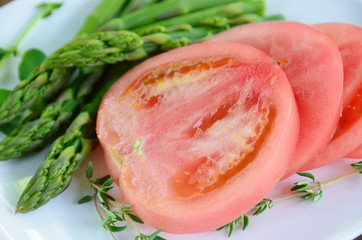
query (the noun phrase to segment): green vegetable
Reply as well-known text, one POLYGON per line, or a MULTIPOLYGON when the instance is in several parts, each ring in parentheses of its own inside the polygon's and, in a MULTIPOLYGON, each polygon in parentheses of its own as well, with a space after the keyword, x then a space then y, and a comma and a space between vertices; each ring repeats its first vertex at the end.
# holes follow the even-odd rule
POLYGON ((24 190, 18 202, 16 212, 25 212, 33 210, 43 205, 51 199, 59 194, 68 187, 72 179, 72 174, 78 169, 80 165, 89 155, 92 149, 96 146, 97 141, 94 122, 99 104, 103 96, 110 87, 118 78, 122 74, 131 67, 125 65, 117 67, 116 74, 112 73, 113 77, 107 79, 102 88, 89 104, 88 103, 75 118, 64 134, 55 140, 50 149, 43 163, 38 168, 35 174, 31 179, 24 190))
POLYGON ((0 161, 25 156, 27 153, 35 151, 44 147, 56 136, 58 136, 69 124, 77 111, 91 92, 95 84, 101 77, 103 69, 99 69, 99 70, 86 77, 83 75, 79 76, 77 80, 72 87, 61 94, 55 102, 44 109, 40 117, 34 120, 23 123, 16 127, 7 137, 0 141, 0 161))
MULTIPOLYGON (((199 0, 195 1, 185 0, 167 0, 158 3, 152 4, 146 7, 127 15, 120 18, 116 18, 111 20, 107 23, 101 28, 102 31, 113 30, 125 30, 132 29, 146 25, 152 23, 154 23, 163 19, 186 14, 191 12, 229 3, 235 2, 238 0, 199 0)), ((261 8, 264 8, 264 2, 259 0, 242 0, 251 2, 254 1, 258 4, 262 4, 261 8)), ((181 22, 178 22, 179 25, 181 22)))
POLYGON ((23 54, 22 60, 19 66, 19 76, 20 80, 25 80, 35 68, 39 67, 44 60, 45 60, 46 56, 43 52, 37 49, 30 49, 23 54))
POLYGON ((76 35, 76 37, 78 37, 84 34, 88 34, 93 32, 95 31, 105 23, 117 15, 120 10, 124 5, 125 4, 125 0, 102 0, 95 10, 87 17, 84 23, 76 35))

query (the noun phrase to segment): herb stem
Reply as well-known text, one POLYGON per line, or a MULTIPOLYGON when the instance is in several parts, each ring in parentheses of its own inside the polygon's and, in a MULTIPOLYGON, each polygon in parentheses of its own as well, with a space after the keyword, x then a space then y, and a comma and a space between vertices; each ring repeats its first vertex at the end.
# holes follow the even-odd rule
MULTIPOLYGON (((95 207, 97 214, 101 220, 103 223, 105 219, 99 207, 98 200, 96 196, 95 195, 97 194, 94 194, 93 199, 93 203, 95 207)), ((108 227, 109 226, 105 226, 107 230, 111 236, 113 240, 117 240, 113 233, 112 232, 108 227)), ((97 186, 92 183, 92 186, 98 189, 100 189, 97 186)), ((102 204, 101 206, 104 208, 102 204)))
MULTIPOLYGON (((345 174, 331 179, 326 181, 317 183, 317 185, 312 186, 308 188, 308 189, 312 190, 319 187, 320 189, 322 185, 323 186, 324 186, 337 181, 339 180, 355 174, 360 172, 362 170, 356 170, 345 174)), ((272 201, 275 201, 287 198, 293 196, 297 195, 300 193, 298 192, 292 192, 278 196, 274 198, 272 198, 272 201)))

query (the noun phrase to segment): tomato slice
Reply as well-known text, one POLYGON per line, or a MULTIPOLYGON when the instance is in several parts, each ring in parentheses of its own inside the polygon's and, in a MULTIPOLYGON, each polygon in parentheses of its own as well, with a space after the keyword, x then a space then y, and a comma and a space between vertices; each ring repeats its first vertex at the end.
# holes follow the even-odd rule
POLYGON ((356 149, 353 153, 349 153, 362 143, 362 58, 362 28, 351 24, 331 22, 333 23, 326 23, 316 24, 315 26, 327 34, 330 38, 334 40, 340 51, 343 60, 344 76, 343 109, 341 118, 339 121, 337 130, 330 142, 316 160, 306 165, 303 169, 309 169, 316 168, 334 161, 346 156, 360 158, 362 157, 362 151, 361 147, 356 149))
POLYGON ((345 157, 354 159, 358 159, 362 158, 362 145, 360 145, 353 150, 351 151, 353 152, 348 153, 345 157))
POLYGON ((230 41, 243 43, 257 48, 266 53, 279 63, 291 83, 295 96, 298 108, 300 119, 300 136, 295 155, 290 167, 285 176, 289 176, 300 170, 304 165, 315 158, 322 150, 330 140, 335 130, 340 115, 343 86, 343 73, 341 57, 337 47, 329 37, 312 27, 301 23, 286 21, 275 21, 273 22, 265 22, 245 25, 231 29, 213 37, 210 41, 230 41))
POLYGON ((299 122, 294 96, 284 73, 268 56, 258 50, 248 46, 236 43, 203 43, 189 46, 171 51, 152 58, 139 65, 119 79, 105 96, 99 110, 97 124, 97 133, 105 153, 105 159, 112 176, 116 179, 127 202, 133 205, 135 212, 147 223, 156 228, 163 228, 166 232, 181 233, 189 233, 213 230, 233 220, 257 204, 278 182, 284 173, 292 155, 298 138, 299 122))

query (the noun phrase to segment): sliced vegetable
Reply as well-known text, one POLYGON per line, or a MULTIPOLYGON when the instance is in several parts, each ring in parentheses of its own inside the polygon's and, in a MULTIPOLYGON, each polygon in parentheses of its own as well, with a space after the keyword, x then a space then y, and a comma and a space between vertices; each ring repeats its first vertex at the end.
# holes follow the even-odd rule
POLYGON ((136 213, 146 223, 168 232, 179 233, 201 232, 218 228, 237 218, 261 201, 283 176, 293 154, 299 131, 299 122, 294 97, 288 81, 280 68, 271 58, 254 48, 236 43, 208 43, 192 45, 171 51, 152 58, 142 63, 126 74, 114 84, 103 100, 98 113, 97 132, 100 141, 105 151, 105 160, 112 176, 120 186, 126 201, 133 206, 136 213))
POLYGON ((335 41, 340 51, 342 57, 344 69, 344 81, 343 104, 343 109, 341 118, 339 121, 337 130, 330 142, 316 160, 306 165, 303 169, 306 170, 319 167, 339 159, 345 156, 349 157, 362 158, 361 146, 352 152, 352 150, 362 143, 362 99, 361 101, 362 88, 362 28, 351 24, 341 23, 323 23, 314 25, 324 32, 335 41))
POLYGON ((343 71, 341 58, 338 49, 329 37, 312 27, 301 23, 286 21, 276 21, 274 22, 266 22, 251 24, 231 29, 213 37, 210 41, 231 41, 244 43, 259 49, 271 56, 280 66, 284 71, 292 86, 297 102, 300 119, 300 136, 294 159, 284 177, 289 176, 300 170, 304 165, 316 157, 319 152, 326 146, 334 132, 340 115, 343 86, 343 71))

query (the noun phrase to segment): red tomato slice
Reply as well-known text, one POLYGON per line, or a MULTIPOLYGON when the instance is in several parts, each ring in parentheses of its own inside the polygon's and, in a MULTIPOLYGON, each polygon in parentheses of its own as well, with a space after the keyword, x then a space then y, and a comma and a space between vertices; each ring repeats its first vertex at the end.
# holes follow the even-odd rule
POLYGON ((236 43, 204 43, 181 48, 159 55, 144 62, 126 74, 112 87, 103 100, 99 111, 97 123, 97 133, 106 155, 106 163, 109 167, 112 175, 119 184, 126 201, 133 205, 135 212, 147 223, 156 228, 163 228, 166 232, 181 233, 201 232, 215 229, 233 220, 257 204, 277 183, 284 173, 292 155, 298 138, 299 122, 295 101, 291 88, 282 70, 268 56, 254 48, 236 43))
POLYGON ((240 26, 221 33, 212 38, 211 41, 230 41, 243 43, 257 48, 266 53, 278 62, 288 78, 292 86, 295 96, 298 108, 300 120, 300 136, 295 155, 290 167, 284 177, 288 177, 298 171, 308 162, 315 158, 322 150, 330 140, 335 130, 340 115, 343 86, 343 72, 341 58, 338 50, 333 41, 324 34, 312 27, 301 23, 285 21, 276 21, 274 22, 265 22, 240 26))
POLYGON ((362 158, 362 145, 359 145, 359 146, 355 148, 352 152, 348 153, 345 157, 354 159, 358 159, 362 158))
POLYGON ((354 153, 349 153, 362 143, 362 28, 351 24, 343 23, 323 23, 314 25, 324 32, 334 40, 338 47, 342 56, 344 71, 343 113, 338 124, 337 130, 334 136, 324 150, 316 160, 306 165, 303 169, 310 169, 319 167, 339 159, 345 156, 361 158, 362 156, 362 150, 357 149, 354 153))

